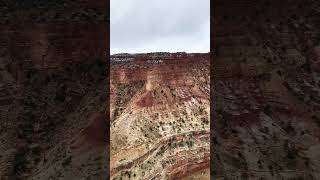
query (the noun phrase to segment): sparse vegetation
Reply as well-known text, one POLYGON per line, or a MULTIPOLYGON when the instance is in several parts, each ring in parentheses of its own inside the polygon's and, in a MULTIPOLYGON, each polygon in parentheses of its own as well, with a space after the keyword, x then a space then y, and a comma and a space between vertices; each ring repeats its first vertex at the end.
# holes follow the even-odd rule
POLYGON ((69 165, 72 161, 72 156, 70 156, 65 159, 64 160, 62 163, 63 167, 65 167, 69 165))

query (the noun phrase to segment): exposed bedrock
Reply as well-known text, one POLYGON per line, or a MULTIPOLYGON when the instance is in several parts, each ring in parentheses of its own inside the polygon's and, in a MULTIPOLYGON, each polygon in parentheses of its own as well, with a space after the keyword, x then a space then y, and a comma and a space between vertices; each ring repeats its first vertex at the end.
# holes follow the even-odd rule
POLYGON ((172 54, 167 57, 139 57, 133 60, 127 61, 122 57, 115 58, 115 62, 112 61, 111 70, 111 139, 110 149, 111 151, 111 159, 110 166, 112 179, 179 179, 194 178, 209 179, 209 168, 210 156, 209 139, 210 141, 209 120, 210 116, 209 111, 209 78, 209 58, 208 54, 202 54, 198 55, 188 54, 184 57, 176 57, 172 54))
POLYGON ((215 16, 212 42, 214 51, 212 58, 214 75, 213 80, 214 87, 211 96, 215 100, 213 104, 214 110, 212 135, 211 174, 215 179, 320 179, 319 159, 319 125, 320 103, 319 98, 320 92, 319 79, 320 75, 317 71, 319 57, 317 48, 319 44, 319 4, 315 1, 270 1, 228 0, 226 1, 217 1, 215 8, 215 16))

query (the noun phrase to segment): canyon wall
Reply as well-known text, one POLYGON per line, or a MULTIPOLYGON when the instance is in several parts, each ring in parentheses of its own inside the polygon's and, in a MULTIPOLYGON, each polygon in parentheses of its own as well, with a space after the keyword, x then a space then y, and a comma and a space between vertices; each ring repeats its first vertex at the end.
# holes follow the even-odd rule
POLYGON ((209 95, 210 83, 209 68, 210 66, 208 53, 195 55, 191 54, 166 54, 166 56, 151 54, 145 54, 133 55, 133 60, 127 61, 117 61, 119 59, 111 57, 115 61, 111 61, 110 96, 110 173, 112 179, 184 179, 193 178, 210 179, 209 172, 210 159, 209 138, 210 133, 209 126, 210 122, 209 105, 209 95))
POLYGON ((316 69, 318 61, 316 50, 319 45, 319 21, 318 4, 314 1, 276 1, 260 0, 256 1, 250 0, 228 0, 224 1, 216 1, 214 16, 212 38, 213 55, 212 60, 213 67, 211 99, 215 99, 211 103, 213 119, 211 129, 211 164, 211 176, 216 179, 319 179, 319 117, 319 95, 320 91, 319 82, 319 74, 316 69))
POLYGON ((1 16, 0 35, 0 82, 1 86, 0 113, 0 179, 49 179, 53 178, 68 179, 101 179, 107 177, 108 160, 106 135, 108 131, 106 117, 106 104, 107 100, 106 87, 107 71, 106 53, 108 39, 107 24, 104 20, 105 16, 103 4, 99 1, 85 1, 72 8, 66 8, 76 1, 48 1, 44 2, 38 1, 11 1, 0 8, 0 13, 5 14, 1 16), (5 11, 8 7, 12 11, 5 11))

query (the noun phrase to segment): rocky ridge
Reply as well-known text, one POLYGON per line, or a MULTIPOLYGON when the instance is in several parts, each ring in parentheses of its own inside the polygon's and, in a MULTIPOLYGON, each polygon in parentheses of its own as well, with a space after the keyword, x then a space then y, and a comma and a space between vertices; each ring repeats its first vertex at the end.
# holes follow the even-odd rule
POLYGON ((124 54, 111 57, 110 100, 111 137, 110 152, 110 174, 112 179, 183 179, 195 177, 202 177, 209 180, 210 149, 209 94, 210 84, 209 77, 209 54, 190 54, 178 53, 174 54, 162 53, 132 55, 124 54))
MULTIPOLYGON (((105 23, 98 16, 91 19, 74 21, 69 19, 59 20, 52 20, 46 15, 42 16, 40 12, 53 12, 64 17, 64 13, 74 13, 80 9, 86 10, 84 1, 73 9, 60 10, 51 4, 56 1, 0 1, 6 5, 1 6, 0 14, 8 9, 12 16, 1 16, 0 35, 1 50, 0 55, 0 95, 0 180, 20 179, 100 179, 107 178, 108 158, 107 151, 108 147, 106 136, 109 129, 107 125, 107 93, 106 88, 107 70, 105 53, 106 49, 107 36, 101 37, 107 34, 105 23), (35 18, 44 18, 43 22, 38 22, 30 14, 35 13, 35 18), (29 6, 28 3, 40 3, 40 6, 29 6), (8 21, 3 20, 8 17, 8 21)), ((89 8, 96 8, 102 10, 92 1, 87 1, 89 8)), ((67 6, 59 1, 56 6, 67 6)))
POLYGON ((319 95, 320 91, 319 80, 320 75, 318 70, 319 22, 318 6, 316 1, 272 1, 230 0, 216 3, 213 35, 214 39, 213 46, 214 53, 212 57, 213 71, 212 79, 213 83, 212 96, 215 101, 211 103, 213 108, 212 135, 211 145, 213 149, 211 169, 213 178, 218 179, 319 179, 319 127, 319 95))

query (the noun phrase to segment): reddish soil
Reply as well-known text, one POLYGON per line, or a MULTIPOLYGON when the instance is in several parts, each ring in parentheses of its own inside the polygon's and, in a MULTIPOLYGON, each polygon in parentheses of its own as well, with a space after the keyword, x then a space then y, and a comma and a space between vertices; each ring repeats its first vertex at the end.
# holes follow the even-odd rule
POLYGON ((106 135, 109 130, 108 126, 107 128, 107 123, 105 119, 105 116, 101 115, 100 115, 92 121, 92 122, 83 132, 85 139, 91 144, 97 146, 103 146, 107 144, 107 142, 106 135))
POLYGON ((147 92, 136 104, 138 105, 136 106, 143 107, 152 107, 153 105, 153 99, 151 93, 152 92, 147 92))
POLYGON ((179 79, 177 78, 183 76, 189 71, 190 67, 201 66, 200 64, 208 64, 210 53, 205 53, 207 54, 196 55, 193 57, 189 57, 167 58, 163 58, 161 59, 163 62, 153 67, 146 68, 140 68, 148 63, 147 62, 151 58, 143 57, 135 57, 133 62, 129 62, 124 66, 119 66, 115 69, 111 69, 111 80, 115 82, 122 83, 128 83, 139 80, 146 80, 148 72, 153 69, 158 73, 154 73, 154 75, 158 75, 159 79, 160 77, 162 81, 169 81, 173 79, 179 79), (135 65, 141 66, 141 67, 134 67, 128 68, 128 66, 132 66, 135 65))
POLYGON ((175 165, 179 167, 177 167, 172 170, 169 174, 169 179, 171 180, 182 179, 180 180, 184 179, 190 175, 191 175, 197 172, 210 167, 210 159, 208 154, 207 157, 202 161, 198 163, 190 162, 183 162, 183 161, 175 165), (180 168, 183 167, 184 169, 184 171, 181 171, 180 168))

